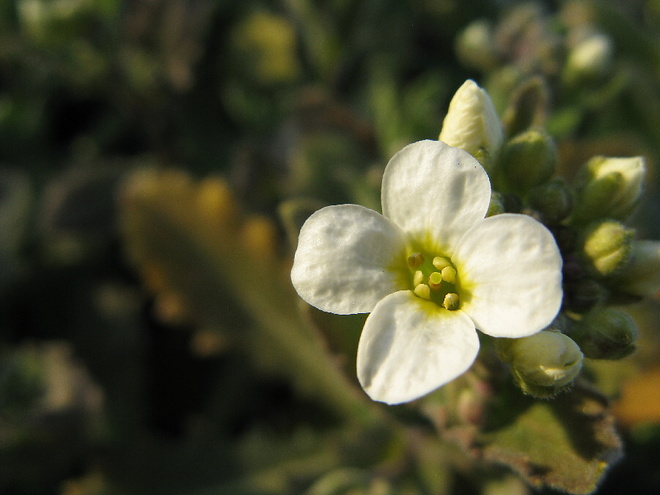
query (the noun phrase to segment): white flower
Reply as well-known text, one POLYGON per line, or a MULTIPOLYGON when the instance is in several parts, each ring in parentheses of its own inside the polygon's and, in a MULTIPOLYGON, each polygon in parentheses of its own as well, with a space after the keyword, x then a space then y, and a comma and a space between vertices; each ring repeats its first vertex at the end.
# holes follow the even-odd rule
POLYGON ((393 404, 414 400, 456 378, 471 366, 480 347, 476 328, 491 336, 515 338, 532 335, 547 326, 554 318, 561 304, 561 257, 549 230, 527 215, 504 214, 485 218, 490 199, 490 184, 484 168, 468 153, 438 141, 422 141, 407 146, 391 159, 385 170, 382 185, 382 214, 358 205, 329 206, 312 214, 302 228, 291 274, 293 285, 304 300, 322 310, 338 314, 371 313, 367 319, 358 345, 357 372, 362 387, 375 400, 393 404))

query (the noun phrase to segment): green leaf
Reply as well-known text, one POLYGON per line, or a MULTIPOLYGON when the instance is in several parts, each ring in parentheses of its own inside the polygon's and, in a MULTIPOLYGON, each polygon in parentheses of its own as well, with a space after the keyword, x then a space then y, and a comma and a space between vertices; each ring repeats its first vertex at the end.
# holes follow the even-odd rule
POLYGON ((499 419, 486 424, 483 431, 477 433, 472 447, 480 457, 492 462, 508 465, 535 487, 549 487, 575 494, 589 494, 595 490, 608 468, 622 457, 622 443, 616 432, 614 417, 610 414, 606 399, 597 392, 578 385, 572 392, 560 396, 552 401, 538 401, 524 396, 510 388, 495 401, 488 417, 499 419))
POLYGON ((227 335, 260 365, 287 377, 301 391, 318 399, 339 417, 354 421, 371 421, 373 408, 344 376, 317 333, 304 321, 297 306, 301 303, 290 282, 290 259, 280 255, 278 232, 272 220, 259 215, 243 215, 224 181, 211 178, 199 182, 177 170, 147 170, 138 172, 127 179, 120 199, 121 221, 126 249, 148 288, 156 294, 156 305, 161 317, 187 320, 216 329, 237 328, 227 335), (240 322, 241 313, 250 320, 249 331, 240 322))

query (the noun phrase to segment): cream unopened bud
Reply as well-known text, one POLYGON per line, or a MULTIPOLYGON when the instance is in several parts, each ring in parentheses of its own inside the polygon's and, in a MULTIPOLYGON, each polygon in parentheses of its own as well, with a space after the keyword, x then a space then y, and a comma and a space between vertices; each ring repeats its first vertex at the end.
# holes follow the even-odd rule
POLYGON ((566 65, 566 77, 569 82, 575 82, 583 80, 596 79, 606 74, 611 65, 613 48, 612 43, 609 37, 600 33, 595 33, 583 39, 570 51, 566 65))
POLYGON ((644 240, 633 242, 631 259, 625 270, 618 275, 613 281, 617 289, 627 294, 642 297, 650 296, 660 291, 660 241, 644 240))
POLYGON ((492 69, 498 64, 498 57, 494 40, 494 32, 493 27, 490 21, 483 19, 479 19, 470 24, 458 35, 456 45, 456 51, 459 58, 465 65, 482 69, 492 69))
POLYGON ((619 222, 612 220, 606 220, 589 225, 583 235, 582 250, 582 256, 586 266, 594 275, 609 276, 621 271, 631 260, 634 233, 634 229, 629 229, 619 222))
POLYGON ((550 179, 554 172, 557 162, 557 152, 553 139, 543 130, 530 130, 520 134, 509 141, 502 150, 502 161, 506 180, 509 186, 518 191, 524 192, 535 186, 542 184, 550 179))
POLYGON ((572 335, 580 346, 586 357, 594 359, 608 359, 613 360, 622 358, 631 354, 636 349, 637 329, 633 320, 626 312, 613 308, 600 308, 585 315, 572 335))
POLYGON ((512 373, 517 383, 524 392, 535 397, 552 397, 570 385, 582 368, 583 355, 577 344, 570 338, 564 334, 556 331, 546 330, 525 338, 515 339, 498 339, 498 349, 501 358, 510 364, 512 373))
POLYGON ((575 211, 575 220, 584 222, 600 218, 611 218, 623 220, 630 215, 639 201, 642 194, 646 169, 643 157, 618 158, 594 157, 586 165, 581 172, 580 184, 578 188, 578 199, 575 211))
POLYGON ((458 90, 452 99, 438 139, 454 147, 460 148, 475 156, 482 157, 482 161, 491 161, 498 153, 502 145, 504 134, 500 119, 488 94, 472 80, 467 80, 458 90))

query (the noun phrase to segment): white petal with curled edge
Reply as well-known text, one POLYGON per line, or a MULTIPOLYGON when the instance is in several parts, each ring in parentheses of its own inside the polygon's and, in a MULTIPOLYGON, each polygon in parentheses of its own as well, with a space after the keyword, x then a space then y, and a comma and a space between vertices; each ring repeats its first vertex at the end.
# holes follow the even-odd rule
POLYGON ((383 213, 413 238, 425 242, 430 241, 431 245, 426 247, 446 254, 469 228, 485 216, 490 202, 490 183, 484 168, 469 154, 439 141, 426 140, 408 145, 392 157, 385 170, 382 183, 382 201, 383 213))
POLYGON ((526 215, 502 214, 485 219, 466 233, 455 250, 452 260, 456 265, 459 275, 461 307, 474 321, 478 330, 495 337, 518 338, 534 334, 550 324, 560 309, 562 298, 561 273, 562 259, 553 236, 541 223, 526 215))
POLYGON ((299 295, 308 303, 324 311, 339 314, 352 314, 370 312, 379 300, 391 293, 403 288, 401 272, 408 273, 405 263, 405 246, 402 233, 398 227, 377 212, 358 205, 340 205, 326 207, 312 214, 302 227, 291 273, 292 282, 299 295))
POLYGON ((429 301, 422 300, 409 291, 400 291, 388 296, 378 303, 367 319, 358 345, 357 364, 358 378, 367 394, 374 400, 391 404, 407 402, 418 398, 449 382, 467 370, 472 364, 478 352, 479 342, 472 320, 463 311, 448 311, 429 301))

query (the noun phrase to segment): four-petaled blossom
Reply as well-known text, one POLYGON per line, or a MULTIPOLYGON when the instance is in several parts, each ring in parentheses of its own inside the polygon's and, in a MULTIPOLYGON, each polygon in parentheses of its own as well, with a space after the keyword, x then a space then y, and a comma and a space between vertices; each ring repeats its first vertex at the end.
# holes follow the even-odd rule
POLYGON ((468 153, 439 141, 422 141, 406 146, 391 159, 385 170, 382 183, 382 214, 358 205, 340 205, 323 208, 310 216, 302 228, 291 274, 293 285, 306 302, 324 311, 339 314, 369 313, 358 345, 357 366, 358 379, 369 396, 375 400, 393 404, 414 400, 449 382, 467 370, 475 359, 479 349, 479 339, 475 328, 494 337, 518 338, 534 334, 552 322, 561 305, 561 257, 553 237, 543 225, 526 215, 502 214, 485 218, 491 195, 490 181, 483 167, 468 153))

